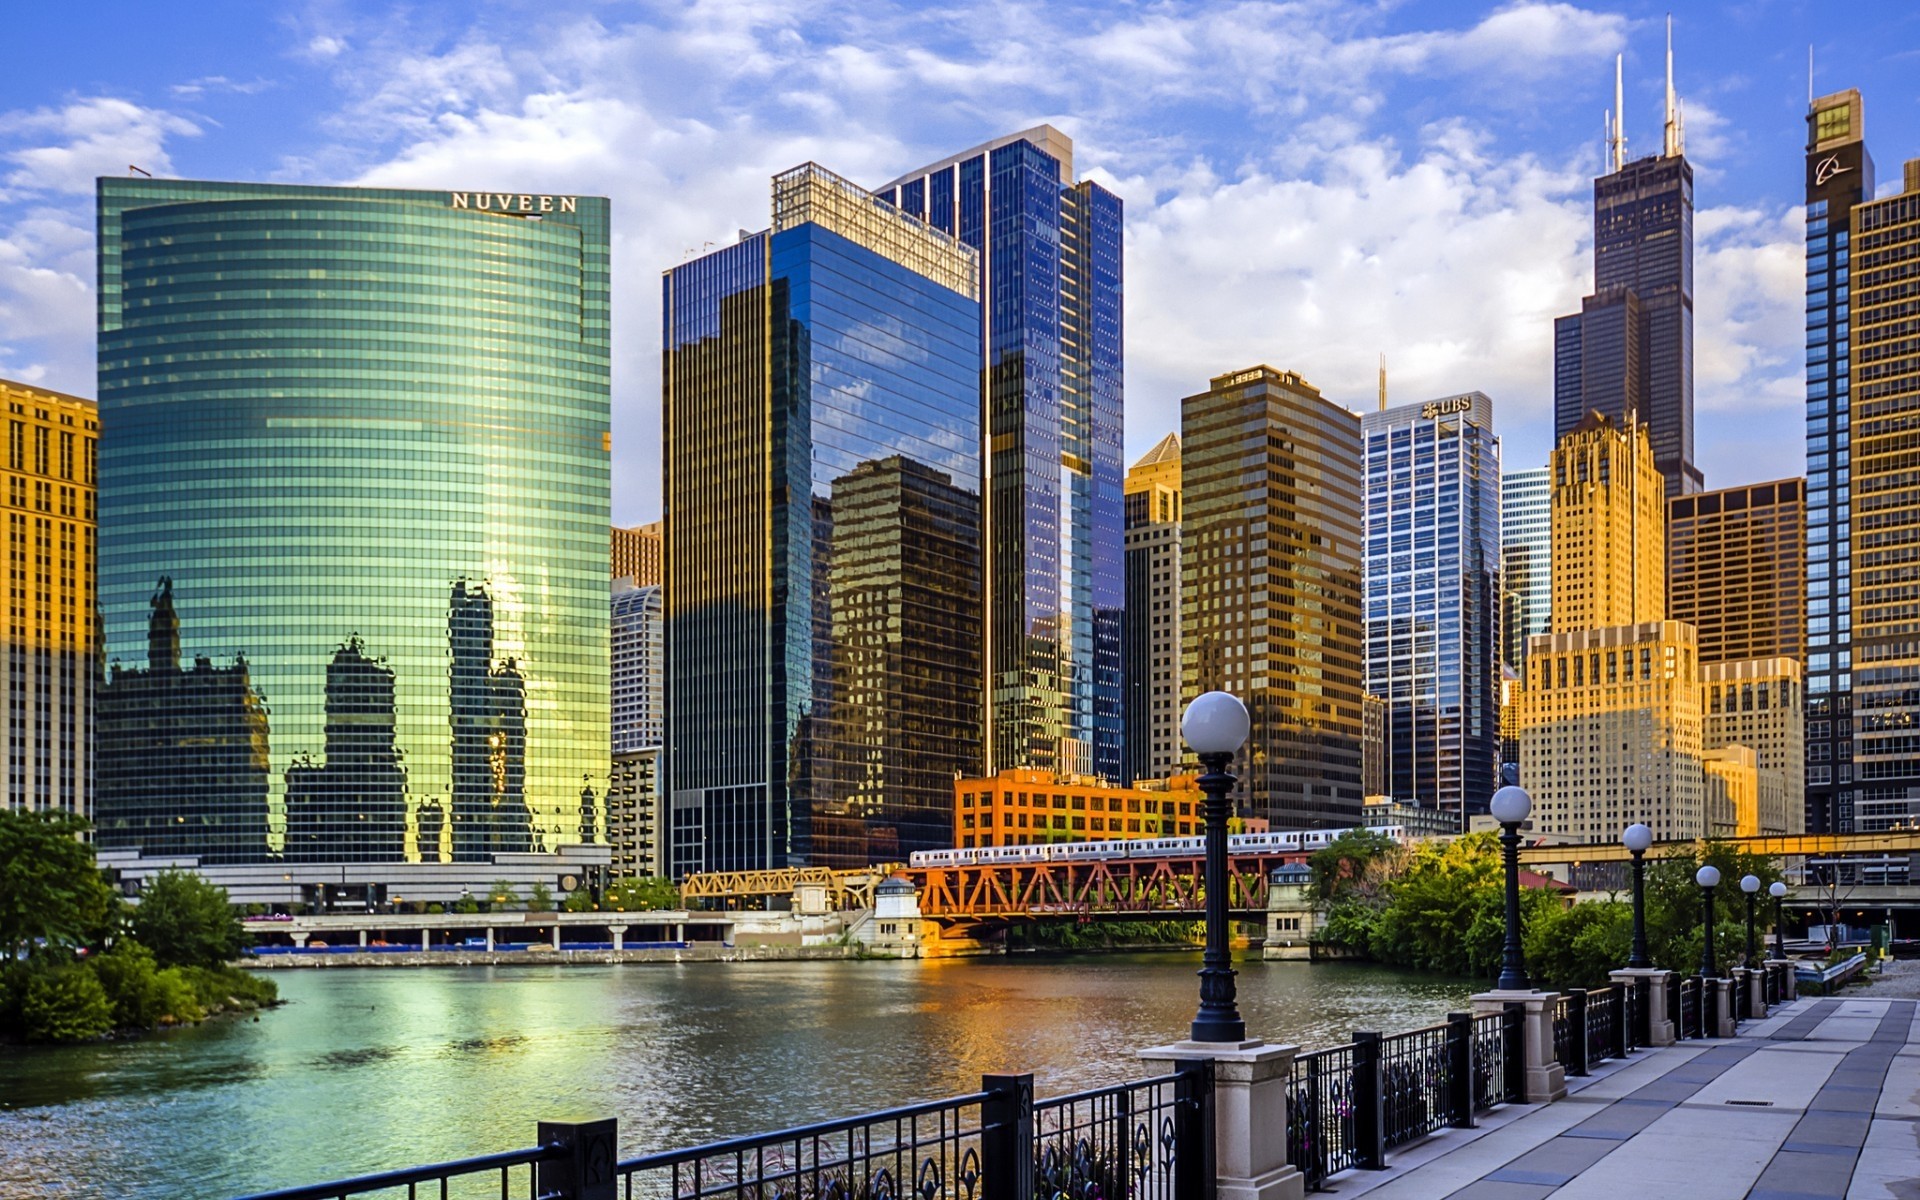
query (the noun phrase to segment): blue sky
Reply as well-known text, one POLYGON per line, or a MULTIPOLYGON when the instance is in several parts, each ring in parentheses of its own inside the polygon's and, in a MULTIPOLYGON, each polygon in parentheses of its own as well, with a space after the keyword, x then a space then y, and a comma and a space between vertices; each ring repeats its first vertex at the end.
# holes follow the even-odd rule
MULTIPOLYGON (((607 194, 615 212, 615 519, 626 524, 658 515, 658 272, 766 219, 770 175, 808 159, 872 184, 988 137, 1050 120, 1076 139, 1078 166, 1127 200, 1128 457, 1178 426, 1178 401, 1215 374, 1263 361, 1300 372, 1335 400, 1372 407, 1378 353, 1386 352, 1394 402, 1477 388, 1493 395, 1509 469, 1543 462, 1550 441, 1551 317, 1575 309, 1590 285, 1590 193, 1615 52, 1626 52, 1629 152, 1658 148, 1665 7, 1657 4, 1257 3, 885 5, 816 0, 733 0, 695 4, 223 3, 7 7, 8 70, 0 75, 0 375, 93 396, 91 178, 138 164, 158 175, 607 194)), ((1675 10, 1677 76, 1697 178, 1696 439, 1710 487, 1802 472, 1800 200, 1809 43, 1820 93, 1859 86, 1884 192, 1920 147, 1920 5, 1750 0, 1675 10)))

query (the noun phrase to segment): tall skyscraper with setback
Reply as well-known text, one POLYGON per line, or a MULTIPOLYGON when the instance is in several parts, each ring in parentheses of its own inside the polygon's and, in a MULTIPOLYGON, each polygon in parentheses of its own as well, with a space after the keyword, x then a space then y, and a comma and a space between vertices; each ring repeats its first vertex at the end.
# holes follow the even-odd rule
POLYGON ((978 251, 983 388, 981 395, 987 591, 985 637, 988 706, 985 752, 989 772, 1026 767, 1118 779, 1123 773, 1123 399, 1122 201, 1093 181, 1075 181, 1072 140, 1049 125, 986 142, 879 187, 880 198, 978 251))
POLYGON ((1594 413, 1560 440, 1552 453, 1552 578, 1551 631, 1568 632, 1662 620, 1666 613, 1665 498, 1645 426, 1624 426, 1601 414, 1594 413))
POLYGON ((772 227, 667 271, 664 277, 665 564, 668 742, 661 757, 668 872, 871 864, 950 844, 954 776, 980 773, 982 718, 981 595, 980 262, 970 245, 812 163, 774 177, 772 227))
POLYGON ((1243 698, 1251 717, 1251 734, 1237 763, 1239 815, 1268 820, 1275 830, 1358 825, 1361 805, 1365 636, 1361 584, 1364 551, 1364 467, 1360 417, 1322 394, 1298 375, 1264 365, 1215 377, 1208 390, 1183 400, 1182 656, 1187 696, 1220 688, 1243 698))
POLYGON ((1180 644, 1182 594, 1180 545, 1181 517, 1180 441, 1170 432, 1129 470, 1125 486, 1126 532, 1126 773, 1128 781, 1167 778, 1178 770, 1186 754, 1178 727, 1183 711, 1180 644))
POLYGON ((1467 813, 1483 811, 1497 785, 1499 760, 1500 610, 1500 445, 1493 428, 1493 401, 1482 392, 1473 392, 1361 415, 1365 460, 1366 692, 1385 703, 1386 791, 1395 801, 1450 814, 1464 831, 1467 813))

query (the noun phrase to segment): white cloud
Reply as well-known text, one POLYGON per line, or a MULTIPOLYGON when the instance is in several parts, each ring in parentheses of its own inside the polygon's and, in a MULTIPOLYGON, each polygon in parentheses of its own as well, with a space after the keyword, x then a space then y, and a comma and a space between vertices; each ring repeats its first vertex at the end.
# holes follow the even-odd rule
POLYGON ((126 172, 130 163, 158 174, 171 172, 172 162, 164 147, 168 138, 197 136, 201 130, 192 122, 167 112, 107 96, 73 101, 59 108, 0 114, 0 136, 34 143, 7 152, 3 157, 15 166, 5 179, 10 186, 29 190, 92 194, 95 176, 126 172))

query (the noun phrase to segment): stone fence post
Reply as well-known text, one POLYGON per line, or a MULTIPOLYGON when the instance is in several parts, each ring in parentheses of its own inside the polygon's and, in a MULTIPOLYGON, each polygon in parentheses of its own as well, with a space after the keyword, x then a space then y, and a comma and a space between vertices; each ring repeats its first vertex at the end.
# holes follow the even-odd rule
POLYGON ((1636 1039, 1644 1037, 1646 1046, 1657 1047, 1672 1045, 1675 1041, 1675 1014, 1668 1011, 1668 981, 1673 973, 1664 969, 1629 969, 1610 971, 1610 979, 1617 984, 1637 987, 1645 1026, 1635 1032, 1636 1039))
POLYGON ((1525 1102, 1542 1103, 1560 1100, 1567 1095, 1564 1066, 1558 1061, 1554 1045, 1553 1022, 1558 993, 1537 991, 1494 991, 1472 995, 1473 1012, 1478 1016, 1502 1012, 1508 1002, 1520 1003, 1524 1008, 1523 1041, 1525 1060, 1525 1102))
POLYGON ((1748 1013, 1754 1019, 1762 1019, 1768 1015, 1768 1007, 1766 999, 1765 978, 1764 967, 1747 970, 1746 980, 1748 987, 1749 1000, 1748 1013))
POLYGON ((1187 1041, 1140 1051, 1138 1056, 1162 1073, 1174 1073, 1183 1062, 1208 1059, 1213 1062, 1216 1185, 1218 1200, 1305 1200, 1305 1180, 1301 1172, 1287 1160, 1288 1098, 1291 1068, 1299 1047, 1250 1041, 1245 1043, 1199 1043, 1187 1041))
POLYGON ((1703 1003, 1711 996, 1712 1002, 1707 1011, 1711 1018, 1707 1023, 1706 1036, 1718 1038, 1734 1038, 1737 1033, 1737 1020, 1734 1004, 1734 981, 1727 978, 1703 979, 1703 1003))
POLYGON ((1795 973, 1793 960, 1781 959, 1769 959, 1766 964, 1771 968, 1781 969, 1781 984, 1779 994, 1780 1003, 1784 1003, 1797 999, 1797 978, 1795 973))

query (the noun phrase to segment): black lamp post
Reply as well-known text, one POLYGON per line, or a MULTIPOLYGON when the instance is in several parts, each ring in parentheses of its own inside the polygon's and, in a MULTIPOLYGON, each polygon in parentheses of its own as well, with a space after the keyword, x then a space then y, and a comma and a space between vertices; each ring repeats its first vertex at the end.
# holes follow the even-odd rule
POLYGON ((1653 836, 1650 827, 1643 823, 1633 823, 1623 831, 1622 842, 1632 855, 1632 944, 1627 966, 1631 969, 1648 969, 1652 966, 1646 940, 1644 901, 1644 854, 1651 847, 1653 836))
POLYGON ((1525 970, 1521 946, 1517 850, 1519 843, 1519 827, 1531 812, 1531 797, 1520 786, 1510 785, 1496 791, 1490 802, 1490 811, 1502 828, 1501 840, 1505 874, 1505 930, 1502 967, 1496 989, 1504 991, 1530 991, 1531 985, 1525 970))
POLYGON ((1785 960, 1782 916, 1781 905, 1789 889, 1784 882, 1776 881, 1768 888, 1774 904, 1775 959, 1785 960))
POLYGON ((1245 744, 1251 725, 1245 706, 1231 694, 1213 690, 1193 700, 1182 718, 1182 734, 1205 768, 1197 783, 1204 794, 1205 840, 1205 915, 1206 941, 1200 978, 1200 1003, 1189 1034, 1194 1042, 1234 1043, 1246 1041, 1245 1024, 1236 1006, 1235 972, 1231 965, 1228 928, 1228 793, 1237 779, 1228 770, 1234 754, 1245 744))
POLYGON ((1715 889, 1720 881, 1720 871, 1709 863, 1700 867, 1696 873, 1696 883, 1701 888, 1703 897, 1703 948, 1700 966, 1700 974, 1704 980, 1718 978, 1714 947, 1715 909, 1714 905, 1715 889))
POLYGON ((1745 965, 1750 969, 1754 968, 1757 962, 1757 946, 1755 928, 1755 903, 1761 882, 1757 876, 1749 874, 1742 877, 1740 885, 1746 899, 1746 920, 1747 928, 1745 965))

